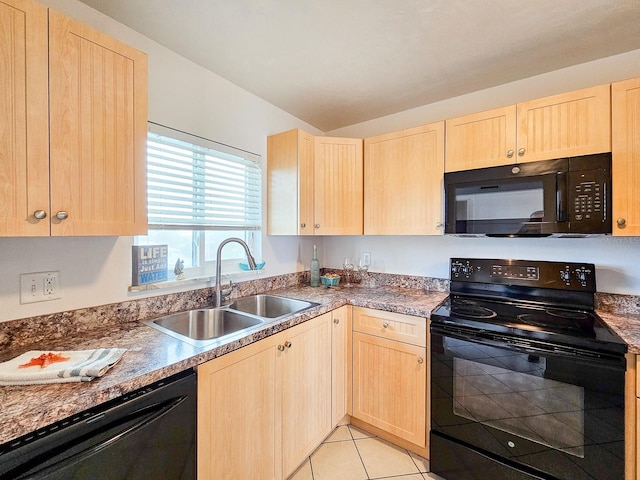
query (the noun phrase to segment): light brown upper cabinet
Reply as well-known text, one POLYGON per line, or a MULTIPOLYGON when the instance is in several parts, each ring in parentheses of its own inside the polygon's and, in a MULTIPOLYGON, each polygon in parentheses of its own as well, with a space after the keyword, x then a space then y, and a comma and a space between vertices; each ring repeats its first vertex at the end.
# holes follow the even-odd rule
POLYGON ((6 214, 0 224, 0 236, 46 236, 131 235, 145 233, 147 229, 146 201, 147 61, 146 55, 103 34, 29 0, 0 0, 0 29, 11 34, 1 36, 1 64, 12 66, 0 81, 0 130, 8 132, 0 141, 0 149, 4 155, 0 177, 0 199, 6 214))
POLYGON ((363 235, 363 139, 332 137, 315 137, 314 142, 314 214, 315 222, 314 227, 316 235, 363 235))
POLYGON ((612 209, 613 227, 613 235, 628 236, 640 236, 640 78, 630 79, 612 84, 612 189, 614 193, 612 209))
POLYGON ((361 235, 363 231, 363 173, 362 140, 336 137, 316 137, 300 130, 296 129, 267 137, 267 141, 268 235, 361 235))
POLYGON ((0 0, 0 63, 2 70, 0 77, 0 199, 2 210, 0 217, 0 236, 49 236, 49 219, 38 221, 33 215, 37 210, 49 213, 49 158, 48 121, 47 9, 31 0, 0 0))
POLYGON ((444 121, 365 139, 364 146, 364 232, 367 235, 423 235, 442 234, 444 153, 444 121))
POLYGON ((607 84, 525 102, 510 106, 452 119, 446 121, 446 153, 445 168, 447 172, 509 164, 519 162, 527 162, 611 151, 611 125, 610 86, 607 84))
POLYGON ((268 213, 267 230, 269 235, 314 235, 313 177, 313 135, 298 129, 288 131, 269 136, 267 140, 268 213))
POLYGON ((446 146, 445 171, 449 172, 508 164, 514 161, 516 129, 516 109, 515 105, 446 120, 446 146))

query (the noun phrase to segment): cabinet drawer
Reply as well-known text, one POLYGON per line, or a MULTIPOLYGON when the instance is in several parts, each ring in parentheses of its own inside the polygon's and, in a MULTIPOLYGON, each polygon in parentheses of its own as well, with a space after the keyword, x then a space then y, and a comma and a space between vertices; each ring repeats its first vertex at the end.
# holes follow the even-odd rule
POLYGON ((426 327, 427 323, 425 318, 390 312, 382 311, 359 307, 353 307, 353 330, 356 331, 420 346, 426 347, 426 327))

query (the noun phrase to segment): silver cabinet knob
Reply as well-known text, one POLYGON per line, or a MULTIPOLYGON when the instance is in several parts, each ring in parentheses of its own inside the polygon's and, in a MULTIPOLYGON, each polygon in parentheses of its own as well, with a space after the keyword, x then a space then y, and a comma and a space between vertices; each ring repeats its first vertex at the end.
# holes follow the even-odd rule
POLYGON ((64 220, 68 218, 68 213, 65 211, 60 211, 56 213, 56 218, 60 220, 64 220))
POLYGON ((301 223, 301 228, 306 228, 306 223, 301 223))
POLYGON ((283 352, 285 349, 286 348, 282 345, 278 345, 277 348, 280 352, 283 352))
POLYGON ((292 344, 290 341, 286 341, 284 345, 287 348, 291 348, 292 344))
POLYGON ((507 151, 507 158, 512 158, 514 154, 514 151, 511 149, 507 151))
POLYGON ((525 153, 525 148, 521 148, 518 150, 518 154, 519 156, 523 156, 525 153))
POLYGON ((617 221, 617 225, 621 227, 626 225, 626 219, 622 218, 618 218, 617 221))
POLYGON ((33 214, 34 217, 39 220, 45 219, 47 215, 46 211, 42 210, 36 210, 33 214))
POLYGON ((389 323, 388 322, 384 322, 383 324, 383 328, 387 328, 389 327, 389 323))
POLYGON ((417 364, 422 364, 424 361, 425 360, 421 357, 419 357, 417 361, 419 363, 417 364))
POLYGON ((441 222, 437 222, 436 224, 436 228, 441 228, 443 227, 443 223, 441 222))
POLYGON ((341 321, 337 318, 333 320, 334 325, 335 324, 339 324, 340 322, 341 321))
POLYGON ((320 228, 320 224, 316 224, 313 226, 317 229, 320 228))

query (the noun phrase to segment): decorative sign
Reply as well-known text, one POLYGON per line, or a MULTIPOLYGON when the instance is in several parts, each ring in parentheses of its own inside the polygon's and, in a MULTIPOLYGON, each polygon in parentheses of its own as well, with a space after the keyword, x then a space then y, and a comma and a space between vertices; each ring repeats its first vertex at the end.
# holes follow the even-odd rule
POLYGON ((132 286, 165 281, 169 278, 167 269, 168 263, 168 245, 146 245, 142 246, 132 246, 132 286))

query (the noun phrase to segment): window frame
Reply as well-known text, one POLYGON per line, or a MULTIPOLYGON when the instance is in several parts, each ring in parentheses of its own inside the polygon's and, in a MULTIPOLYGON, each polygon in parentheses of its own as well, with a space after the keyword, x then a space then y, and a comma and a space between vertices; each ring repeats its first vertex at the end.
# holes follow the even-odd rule
MULTIPOLYGON (((199 208, 203 210, 210 206, 206 197, 222 198, 220 209, 226 207, 225 195, 222 191, 231 189, 222 188, 211 195, 215 188, 207 181, 213 179, 223 183, 223 177, 215 167, 216 163, 239 164, 238 170, 244 170, 244 200, 239 202, 237 194, 233 201, 244 215, 239 215, 243 222, 234 222, 234 216, 230 216, 232 221, 218 224, 206 223, 155 223, 153 213, 149 213, 148 232, 160 236, 164 230, 191 231, 191 261, 182 273, 187 278, 215 277, 215 251, 207 251, 207 232, 229 232, 231 236, 236 236, 246 241, 256 259, 261 259, 263 210, 263 197, 262 193, 263 167, 260 155, 149 121, 147 139, 147 205, 150 210, 150 204, 157 201, 158 191, 162 190, 158 175, 149 174, 151 168, 158 167, 157 163, 162 161, 159 145, 166 145, 158 141, 158 137, 170 139, 186 151, 187 144, 196 147, 190 150, 194 163, 201 162, 192 173, 192 198, 199 199, 191 202, 191 211, 199 208), (156 151, 153 162, 149 162, 151 151, 156 151), (211 161, 204 158, 203 151, 210 154, 211 161), (200 197, 195 191, 201 187, 200 197)), ((236 244, 229 244, 222 252, 222 270, 226 276, 248 274, 239 268, 239 263, 246 263, 243 250, 240 257, 228 253, 236 244)), ((149 234, 135 237, 134 245, 169 243, 165 241, 149 240, 149 234)), ((168 258, 169 279, 174 278, 173 271, 176 258, 168 258)), ((231 195, 236 194, 241 190, 236 189, 231 195)), ((237 178, 237 171, 233 168, 237 178)))

